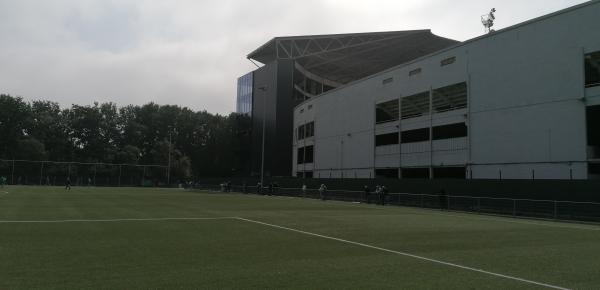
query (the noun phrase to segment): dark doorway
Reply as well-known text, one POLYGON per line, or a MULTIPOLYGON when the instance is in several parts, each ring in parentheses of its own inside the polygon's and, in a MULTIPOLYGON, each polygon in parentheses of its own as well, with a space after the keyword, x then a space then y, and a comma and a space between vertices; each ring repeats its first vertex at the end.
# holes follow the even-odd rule
POLYGON ((402 171, 402 178, 409 179, 428 179, 430 178, 429 174, 430 172, 429 168, 403 168, 402 171))
POLYGON ((588 157, 590 159, 600 159, 600 105, 598 106, 593 106, 587 107, 586 115, 587 121, 588 157))
POLYGON ((464 167, 442 167, 438 168, 434 168, 433 171, 433 175, 435 179, 466 179, 466 168, 464 167))
POLYGON ((379 178, 393 178, 397 179, 398 177, 399 170, 397 169, 376 169, 376 177, 379 178))

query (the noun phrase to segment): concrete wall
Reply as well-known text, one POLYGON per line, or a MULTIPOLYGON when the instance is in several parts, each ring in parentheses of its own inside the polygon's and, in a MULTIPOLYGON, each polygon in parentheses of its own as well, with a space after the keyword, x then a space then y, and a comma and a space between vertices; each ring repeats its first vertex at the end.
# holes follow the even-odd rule
MULTIPOLYGON (((305 122, 315 121, 315 138, 309 141, 315 144, 315 163, 298 167, 294 161, 293 171, 314 170, 314 176, 329 177, 369 177, 374 175, 375 168, 421 167, 459 165, 466 166, 469 177, 477 178, 546 179, 587 179, 586 105, 600 103, 600 92, 594 89, 584 89, 584 53, 600 50, 600 20, 600 2, 594 2, 470 41, 332 91, 299 105, 294 111, 294 128, 305 122), (469 106, 465 109, 384 124, 375 126, 375 104, 416 94, 461 82, 468 82, 469 106), (469 137, 458 140, 448 140, 381 147, 374 148, 374 135, 448 124, 465 121, 469 128, 469 137), (440 66, 441 60, 456 56, 456 60, 452 65, 440 66), (409 77, 409 72, 419 67, 423 73, 409 77), (382 81, 390 78, 395 81, 384 85, 382 81)), ((294 148, 305 145, 300 142, 294 148)))

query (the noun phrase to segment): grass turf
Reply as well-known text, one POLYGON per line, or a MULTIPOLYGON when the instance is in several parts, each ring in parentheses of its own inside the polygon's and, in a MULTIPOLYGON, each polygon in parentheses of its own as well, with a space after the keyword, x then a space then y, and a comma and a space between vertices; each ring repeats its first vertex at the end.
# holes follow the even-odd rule
MULTIPOLYGON (((0 289, 166 289, 284 288, 307 289, 392 289, 540 289, 544 287, 351 244, 235 219, 209 220, 137 220, 110 222, 12 223, 0 222, 0 289)), ((58 187, 8 187, 0 190, 0 221, 22 221, 240 217, 365 244, 567 288, 584 289, 600 289, 600 227, 595 226, 493 217, 396 207, 383 207, 337 202, 248 195, 202 193, 163 189, 115 188, 75 188, 69 193, 58 187)))

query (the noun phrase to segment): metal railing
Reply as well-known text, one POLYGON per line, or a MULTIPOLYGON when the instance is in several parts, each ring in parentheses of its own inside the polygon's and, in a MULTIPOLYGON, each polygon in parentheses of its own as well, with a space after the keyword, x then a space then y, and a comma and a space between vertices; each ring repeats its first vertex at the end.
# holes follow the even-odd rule
POLYGON ((0 159, 0 176, 5 176, 9 185, 39 185, 41 186, 64 185, 68 178, 73 185, 90 186, 154 186, 167 184, 168 176, 168 171, 167 166, 159 165, 123 164, 76 162, 46 161, 22 160, 12 160, 0 159))
POLYGON ((225 185, 196 185, 194 189, 206 190, 220 192, 226 191, 241 193, 296 197, 366 203, 446 210, 518 217, 536 218, 558 220, 566 220, 592 222, 600 222, 600 203, 550 200, 519 199, 488 197, 481 197, 454 195, 443 195, 400 193, 377 194, 372 192, 368 194, 363 191, 339 190, 327 190, 322 194, 318 189, 310 188, 303 190, 299 188, 264 187, 231 185, 229 188, 225 185))

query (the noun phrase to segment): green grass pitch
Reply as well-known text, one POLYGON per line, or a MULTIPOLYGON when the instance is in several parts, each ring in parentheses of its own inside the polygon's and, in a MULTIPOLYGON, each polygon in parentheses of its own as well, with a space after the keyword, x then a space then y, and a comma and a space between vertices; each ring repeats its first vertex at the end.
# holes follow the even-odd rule
POLYGON ((428 210, 292 198, 182 191, 176 189, 90 188, 74 187, 70 193, 59 187, 7 187, 0 190, 0 289, 350 289, 548 289, 553 288, 600 289, 600 226, 505 218, 428 210))

